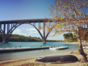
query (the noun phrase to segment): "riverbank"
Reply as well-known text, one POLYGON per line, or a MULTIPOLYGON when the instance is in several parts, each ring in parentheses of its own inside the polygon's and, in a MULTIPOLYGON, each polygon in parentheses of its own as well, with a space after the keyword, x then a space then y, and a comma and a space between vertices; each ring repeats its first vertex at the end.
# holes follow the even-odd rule
MULTIPOLYGON (((66 44, 79 44, 79 42, 63 42, 66 44)), ((88 45, 88 42, 82 42, 83 45, 88 45)))
MULTIPOLYGON (((42 63, 42 62, 35 62, 36 59, 39 57, 35 57, 35 58, 18 59, 19 60, 3 61, 3 62, 0 62, 0 66, 28 66, 28 65, 31 66, 31 65, 34 65, 37 66, 38 65, 38 66, 42 66, 45 65, 45 66, 74 66, 75 65, 75 66, 83 66, 83 64, 86 64, 86 63, 82 63, 82 56, 79 53, 78 51, 74 51, 74 52, 67 52, 62 54, 62 53, 61 54, 50 55, 50 56, 60 56, 60 55, 73 55, 76 56, 78 59, 81 59, 81 62, 74 62, 74 63, 42 63)), ((88 50, 85 50, 85 51, 88 54, 88 50)), ((48 55, 47 55, 48 56, 48 55)), ((88 64, 88 63, 87 64, 88 64)))
POLYGON ((79 42, 63 42, 66 44, 79 44, 79 42))

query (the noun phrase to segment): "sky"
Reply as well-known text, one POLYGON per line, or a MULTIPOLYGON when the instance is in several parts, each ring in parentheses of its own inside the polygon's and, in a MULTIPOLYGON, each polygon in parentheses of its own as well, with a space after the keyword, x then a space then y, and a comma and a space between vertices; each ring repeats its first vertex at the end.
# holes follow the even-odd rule
MULTIPOLYGON (((9 20, 13 20, 28 19, 40 19, 48 17, 46 18, 48 18, 50 13, 51 12, 47 9, 50 7, 51 7, 51 5, 55 3, 55 0, 0 0, 0 21, 9 20)), ((13 34, 17 34, 26 36, 39 37, 41 36, 39 34, 34 27, 28 24, 24 24, 18 27, 14 30, 13 34)), ((52 40, 64 40, 63 35, 64 34, 54 36, 53 37, 51 32, 47 39, 52 40)))

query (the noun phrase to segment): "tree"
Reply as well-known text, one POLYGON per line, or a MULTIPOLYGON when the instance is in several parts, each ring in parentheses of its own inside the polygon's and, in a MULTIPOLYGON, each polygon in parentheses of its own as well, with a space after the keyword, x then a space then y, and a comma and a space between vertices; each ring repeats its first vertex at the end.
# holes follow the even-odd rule
POLYGON ((63 35, 65 39, 66 37, 68 40, 69 37, 73 37, 73 34, 72 33, 68 33, 63 35))
MULTIPOLYGON (((54 34, 53 36, 55 36, 55 34, 60 34, 64 32, 75 32, 76 30, 77 34, 77 37, 79 41, 79 52, 83 57, 84 62, 87 62, 87 58, 86 55, 83 50, 81 38, 81 32, 80 31, 82 30, 83 26, 81 25, 86 25, 88 21, 88 8, 87 10, 88 6, 88 0, 56 0, 55 3, 55 5, 51 5, 51 6, 52 7, 47 9, 51 11, 50 17, 51 15, 51 19, 48 20, 49 24, 52 20, 53 21, 53 25, 52 23, 51 27, 55 26, 53 30, 54 34)), ((51 26, 46 27, 50 30, 51 30, 50 27, 51 26)))
POLYGON ((72 42, 77 41, 77 36, 75 34, 69 33, 67 33, 63 35, 65 39, 64 41, 67 42, 72 42))

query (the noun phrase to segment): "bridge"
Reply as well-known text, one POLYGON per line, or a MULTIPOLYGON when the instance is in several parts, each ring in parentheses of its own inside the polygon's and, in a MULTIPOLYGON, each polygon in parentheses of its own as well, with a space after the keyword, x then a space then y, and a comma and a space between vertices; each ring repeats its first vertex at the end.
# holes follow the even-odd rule
MULTIPOLYGON (((49 22, 53 22, 54 21, 49 19, 27 19, 29 20, 25 19, 27 20, 12 20, 4 21, 0 21, 0 33, 3 40, 3 43, 9 42, 9 38, 12 34, 15 29, 19 26, 23 24, 29 24, 33 26, 38 32, 40 35, 42 39, 44 44, 46 43, 46 40, 48 36, 52 30, 54 28, 50 28, 52 29, 47 33, 46 34, 45 29, 46 25, 45 27, 45 22, 47 22, 47 20, 49 20, 49 22), (43 23, 43 35, 40 31, 39 28, 36 27, 36 23, 38 23, 38 27, 40 27, 40 23, 43 23)), ((66 21, 64 18, 62 22, 66 21)), ((71 18, 70 22, 72 20, 71 18)), ((86 19, 81 19, 84 20, 86 19)), ((88 28, 88 23, 87 26, 88 28)), ((60 21, 60 20, 59 19, 59 21, 60 21)))
POLYGON ((31 19, 27 20, 12 20, 4 21, 0 21, 0 33, 3 40, 3 43, 7 43, 9 40, 9 38, 12 34, 15 29, 19 26, 23 24, 29 24, 33 26, 38 32, 40 35, 42 39, 44 44, 46 43, 46 40, 48 36, 51 31, 49 31, 45 36, 45 23, 47 19, 31 19), (36 27, 36 23, 38 23, 38 27, 40 26, 40 23, 43 23, 43 28, 44 26, 43 31, 43 36, 42 34, 39 29, 40 28, 38 28, 36 27))

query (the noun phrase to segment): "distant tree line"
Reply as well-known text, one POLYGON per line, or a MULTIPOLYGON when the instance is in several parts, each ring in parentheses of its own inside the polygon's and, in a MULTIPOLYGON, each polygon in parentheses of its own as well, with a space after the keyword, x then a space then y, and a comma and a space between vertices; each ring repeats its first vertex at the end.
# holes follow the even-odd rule
MULTIPOLYGON (((30 37, 32 36, 27 37, 22 35, 12 34, 9 38, 9 42, 42 42, 42 39, 38 37, 30 37)), ((62 40, 45 40, 48 42, 62 42, 62 40)), ((0 42, 2 42, 3 41, 1 35, 0 36, 0 42)))
POLYGON ((48 42, 64 42, 64 40, 45 40, 48 42))
MULTIPOLYGON (((65 40, 63 41, 68 42, 73 42, 78 41, 77 36, 77 31, 74 32, 76 33, 67 33, 63 35, 65 40)), ((80 34, 81 36, 81 40, 84 41, 88 41, 88 28, 81 28, 80 34)))
POLYGON ((22 35, 14 35, 16 34, 12 35, 11 36, 9 39, 9 41, 13 42, 17 41, 17 42, 21 41, 19 42, 23 42, 36 41, 42 41, 42 39, 38 37, 30 37, 32 36, 27 37, 22 35))
MULTIPOLYGON (((13 34, 13 35, 10 36, 9 39, 10 42, 29 42, 29 41, 31 42, 34 41, 32 42, 37 41, 42 41, 42 39, 38 37, 30 37, 32 36, 26 37, 27 36, 13 34)), ((2 42, 2 38, 0 34, 0 42, 2 42)))

